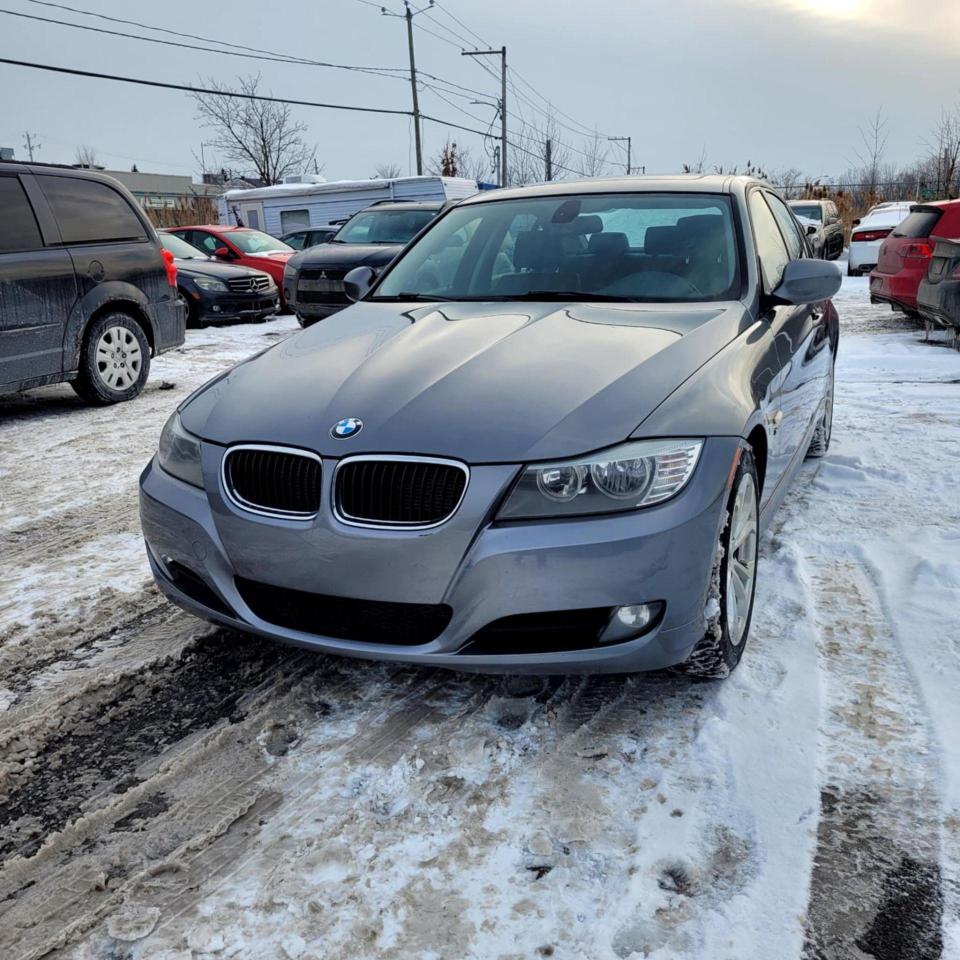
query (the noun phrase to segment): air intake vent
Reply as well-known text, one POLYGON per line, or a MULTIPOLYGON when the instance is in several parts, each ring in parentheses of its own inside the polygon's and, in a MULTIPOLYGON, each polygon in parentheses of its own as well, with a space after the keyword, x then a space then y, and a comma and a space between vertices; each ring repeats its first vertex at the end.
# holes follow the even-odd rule
POLYGON ((321 461, 316 455, 301 451, 267 446, 250 445, 229 448, 223 460, 223 482, 227 495, 240 508, 266 514, 297 519, 307 519, 315 516, 319 509, 321 494, 321 461))
POLYGON ((443 604, 421 604, 373 601, 324 595, 275 586, 238 577, 235 584, 244 601, 260 619, 284 628, 349 641, 407 646, 425 644, 435 640, 449 624, 452 616, 452 608, 443 604))
POLYGON ((451 517, 458 507, 465 492, 469 474, 466 465, 454 461, 414 458, 357 457, 342 461, 336 473, 336 505, 339 519, 347 523, 378 526, 407 527, 427 527, 440 524, 451 517))

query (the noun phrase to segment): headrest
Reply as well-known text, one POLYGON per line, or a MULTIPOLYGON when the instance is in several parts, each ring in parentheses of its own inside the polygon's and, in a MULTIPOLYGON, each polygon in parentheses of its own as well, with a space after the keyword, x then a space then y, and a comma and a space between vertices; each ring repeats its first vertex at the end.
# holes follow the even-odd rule
POLYGON ((541 246, 543 239, 542 231, 526 231, 516 235, 513 253, 513 260, 514 268, 518 270, 525 268, 533 269, 539 266, 542 256, 541 246))
POLYGON ((651 226, 646 229, 644 236, 644 252, 649 255, 678 255, 683 239, 677 226, 651 226))
POLYGON ((613 233, 593 233, 588 242, 588 253, 608 256, 621 254, 629 250, 629 242, 626 234, 621 232, 613 233))
POLYGON ((698 238, 714 238, 725 230, 725 218, 719 214, 704 214, 702 215, 694 215, 682 218, 677 222, 677 228, 688 240, 692 235, 698 238))

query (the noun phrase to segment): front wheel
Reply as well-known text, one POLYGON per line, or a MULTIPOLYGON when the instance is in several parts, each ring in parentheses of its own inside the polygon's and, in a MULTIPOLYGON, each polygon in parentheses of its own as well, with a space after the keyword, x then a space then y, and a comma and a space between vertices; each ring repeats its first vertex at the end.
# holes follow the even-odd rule
POLYGON ((759 486, 754 458, 751 450, 743 449, 728 499, 726 521, 715 548, 711 577, 704 614, 705 634, 681 668, 687 675, 710 679, 727 677, 739 663, 747 641, 752 617, 755 591, 759 536, 759 486))
POLYGON ((150 348, 142 328, 128 314, 112 313, 99 318, 91 324, 86 333, 81 351, 79 375, 71 384, 76 393, 90 404, 105 405, 133 399, 141 392, 147 381, 150 367, 150 348))

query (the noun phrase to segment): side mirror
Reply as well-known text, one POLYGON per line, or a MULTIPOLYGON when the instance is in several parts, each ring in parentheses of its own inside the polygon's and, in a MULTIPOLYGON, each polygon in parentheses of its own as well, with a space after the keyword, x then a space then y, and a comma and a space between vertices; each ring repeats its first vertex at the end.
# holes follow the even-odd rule
POLYGON ((230 250, 225 246, 220 246, 214 250, 214 257, 221 259, 230 259, 231 255, 230 250))
POLYGON ((809 236, 815 235, 818 231, 818 228, 813 224, 809 224, 806 229, 806 235, 809 236))
POLYGON ((857 218, 852 221, 852 226, 854 227, 858 226, 861 222, 861 218, 857 218))
POLYGON ((349 271, 345 276, 343 281, 345 293, 348 299, 354 302, 361 300, 371 288, 376 278, 376 272, 370 266, 359 266, 349 271))
POLYGON ((780 283, 772 294, 773 298, 782 303, 798 305, 818 302, 831 298, 839 291, 841 284, 841 270, 834 262, 816 259, 798 259, 789 261, 786 266, 780 283))

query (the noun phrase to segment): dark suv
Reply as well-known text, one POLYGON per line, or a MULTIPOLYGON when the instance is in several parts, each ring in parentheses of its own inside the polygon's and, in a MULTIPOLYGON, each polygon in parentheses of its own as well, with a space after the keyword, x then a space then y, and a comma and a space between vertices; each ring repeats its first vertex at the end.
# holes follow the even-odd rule
POLYGON ((346 273, 358 266, 368 266, 378 271, 390 263, 411 239, 429 224, 445 205, 439 202, 380 201, 352 216, 330 241, 299 252, 288 261, 283 276, 284 297, 296 313, 301 326, 307 326, 344 308, 350 303, 344 291, 343 279, 346 273))
POLYGON ((148 377, 151 357, 184 343, 186 310, 178 298, 173 258, 162 253, 159 237, 130 194, 118 183, 105 175, 64 167, 0 162, 0 395, 67 380, 82 399, 99 405, 132 399, 142 391, 148 377))

